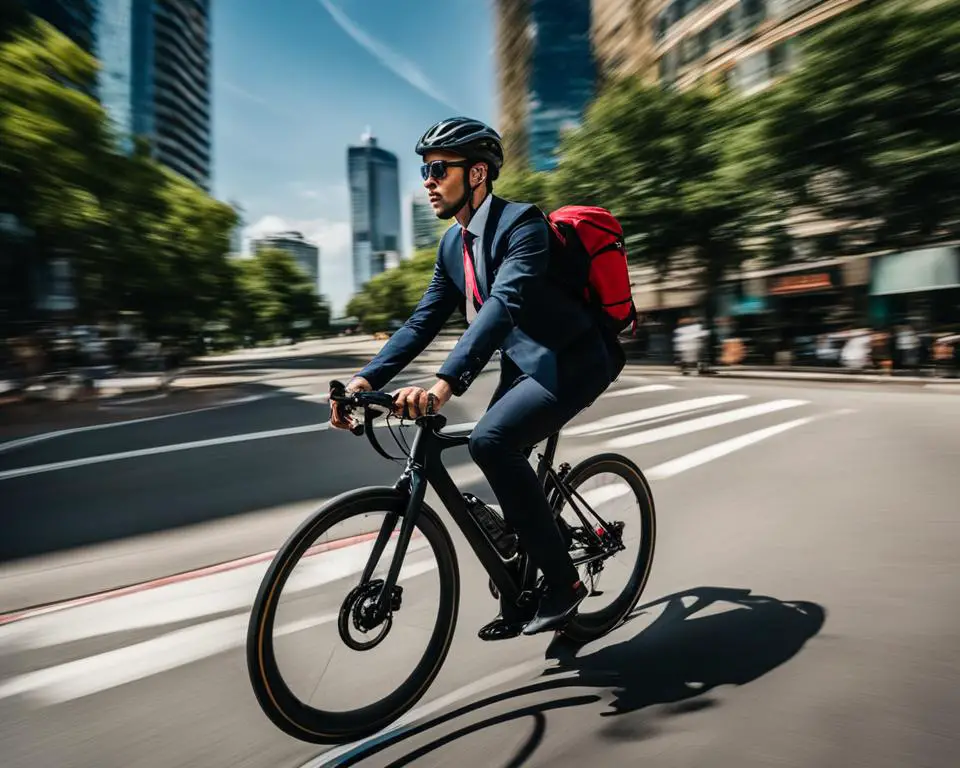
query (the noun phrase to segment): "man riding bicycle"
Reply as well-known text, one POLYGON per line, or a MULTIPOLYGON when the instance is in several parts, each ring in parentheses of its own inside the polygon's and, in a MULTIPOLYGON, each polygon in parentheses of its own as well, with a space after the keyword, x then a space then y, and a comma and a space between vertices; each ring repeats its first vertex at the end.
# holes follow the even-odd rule
MULTIPOLYGON (((535 205, 508 201, 493 194, 493 183, 505 161, 500 136, 492 128, 464 116, 436 122, 419 140, 415 151, 424 158, 421 171, 434 213, 442 220, 457 219, 441 239, 432 280, 410 318, 348 385, 347 392, 381 390, 432 342, 455 309, 463 311, 469 325, 437 373, 438 381, 429 391, 411 385, 395 392, 396 414, 412 419, 441 409, 452 395, 462 396, 496 351, 501 350, 501 378, 486 411, 474 427, 468 444, 471 457, 483 472, 502 509, 506 520, 545 579, 546 587, 533 616, 517 614, 518 609, 502 603, 500 614, 478 632, 484 641, 559 629, 574 613, 589 591, 581 582, 529 458, 530 447, 552 435, 597 398, 617 377, 624 366, 623 352, 606 338, 586 305, 552 278, 548 223, 535 205)), ((332 402, 331 424, 345 430, 352 425, 332 402)))

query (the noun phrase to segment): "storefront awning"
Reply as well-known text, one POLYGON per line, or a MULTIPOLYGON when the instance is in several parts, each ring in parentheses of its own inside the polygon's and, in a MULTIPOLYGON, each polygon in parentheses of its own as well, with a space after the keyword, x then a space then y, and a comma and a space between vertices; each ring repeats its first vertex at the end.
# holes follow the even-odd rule
POLYGON ((951 288, 960 288, 960 251, 955 247, 941 247, 891 254, 879 257, 874 266, 871 294, 875 296, 897 294, 923 292, 951 288))

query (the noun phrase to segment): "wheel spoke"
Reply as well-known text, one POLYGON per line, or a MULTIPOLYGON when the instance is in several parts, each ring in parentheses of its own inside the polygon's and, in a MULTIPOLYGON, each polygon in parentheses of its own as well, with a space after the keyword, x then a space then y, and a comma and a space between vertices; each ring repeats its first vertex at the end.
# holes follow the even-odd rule
POLYGON ((418 513, 397 582, 397 597, 389 601, 386 617, 378 622, 371 614, 382 586, 380 572, 365 583, 360 578, 377 543, 384 545, 376 570, 386 572, 394 562, 391 548, 382 533, 384 516, 404 511, 405 498, 392 488, 354 493, 313 515, 279 550, 264 577, 251 614, 247 655, 251 681, 261 708, 278 727, 297 738, 314 743, 332 743, 359 738, 386 726, 416 703, 440 669, 453 637, 459 600, 459 582, 452 542, 436 515, 425 507, 418 513), (315 637, 311 627, 333 636, 329 651, 315 637), (333 608, 334 621, 309 622, 310 615, 329 614, 333 608), (306 655, 309 661, 289 663, 290 655, 306 655), (322 670, 318 679, 309 676, 309 668, 322 670), (405 626, 393 622, 407 611, 405 626), (297 633, 281 631, 288 626, 301 626, 297 633), (292 622, 278 616, 292 610, 292 622))

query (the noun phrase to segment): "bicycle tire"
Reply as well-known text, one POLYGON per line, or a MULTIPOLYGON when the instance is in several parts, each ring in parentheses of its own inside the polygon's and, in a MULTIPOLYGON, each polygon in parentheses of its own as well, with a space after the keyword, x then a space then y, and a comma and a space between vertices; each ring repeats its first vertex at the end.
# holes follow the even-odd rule
MULTIPOLYGON (((585 480, 604 472, 615 474, 625 480, 631 488, 641 512, 641 543, 630 577, 621 593, 609 606, 590 616, 576 614, 558 633, 576 643, 583 644, 601 637, 616 628, 637 605, 649 579, 654 556, 656 537, 656 513, 653 495, 648 482, 640 468, 628 458, 619 454, 607 453, 595 455, 584 460, 570 470, 563 482, 574 489, 585 480)), ((558 489, 553 488, 553 507, 558 515, 566 501, 558 489)))
POLYGON ((265 574, 252 607, 246 641, 248 674, 258 703, 265 714, 280 730, 299 740, 316 744, 336 744, 356 740, 376 733, 396 720, 415 705, 425 693, 442 667, 452 642, 458 618, 460 583, 458 562, 452 539, 436 513, 426 504, 422 505, 416 526, 433 548, 439 572, 440 591, 437 622, 423 656, 408 678, 394 692, 378 702, 347 712, 324 712, 301 702, 285 683, 274 655, 272 631, 280 594, 287 579, 302 555, 321 534, 332 526, 358 514, 396 510, 402 515, 408 499, 394 488, 377 487, 349 492, 336 497, 302 523, 278 551, 265 574))

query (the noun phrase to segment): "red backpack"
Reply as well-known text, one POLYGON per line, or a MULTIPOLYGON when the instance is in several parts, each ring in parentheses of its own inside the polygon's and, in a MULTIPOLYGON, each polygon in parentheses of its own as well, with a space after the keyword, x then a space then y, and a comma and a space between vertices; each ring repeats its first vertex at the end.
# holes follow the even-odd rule
POLYGON ((555 256, 561 268, 572 270, 574 283, 582 290, 584 299, 595 311, 605 327, 617 335, 631 324, 636 325, 637 315, 631 289, 622 227, 614 215, 602 207, 568 205, 553 211, 546 217, 552 231, 551 255, 555 256))

